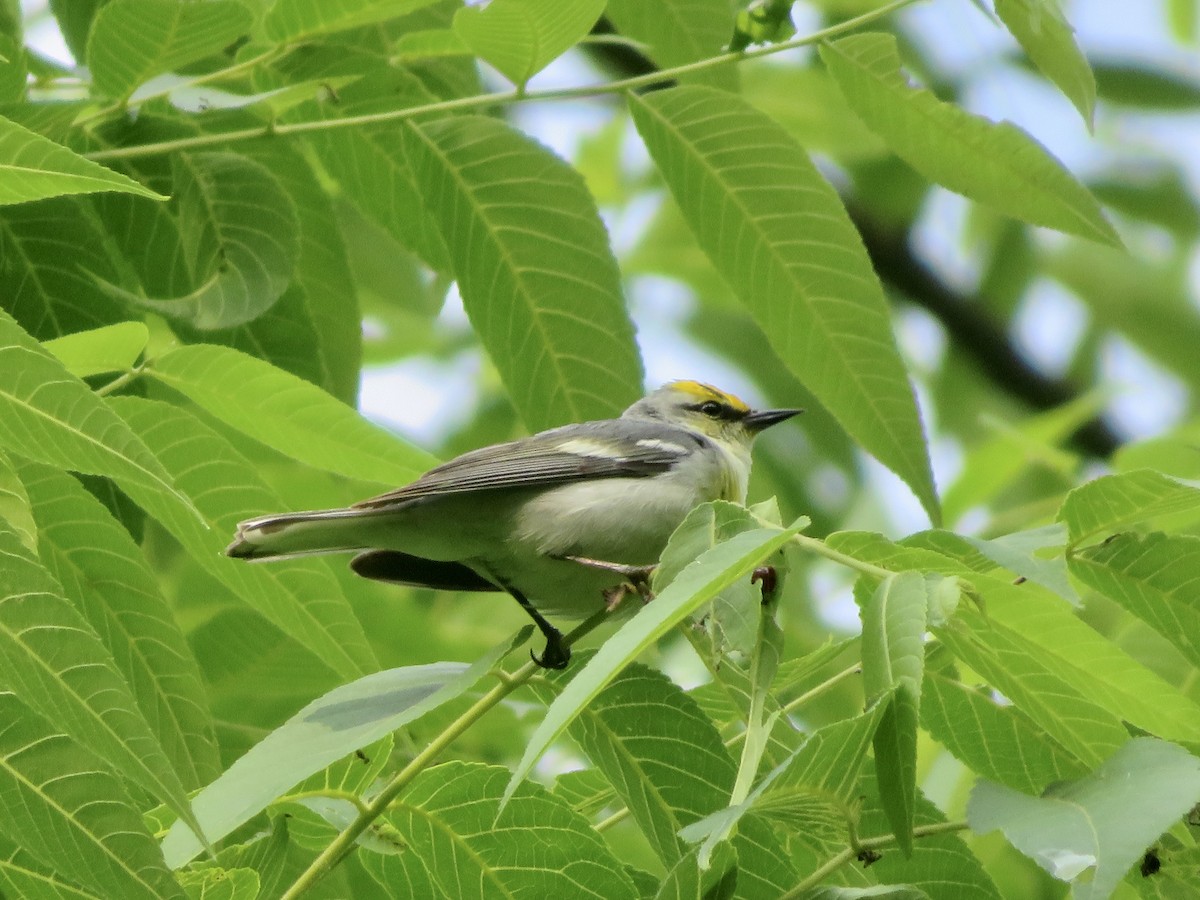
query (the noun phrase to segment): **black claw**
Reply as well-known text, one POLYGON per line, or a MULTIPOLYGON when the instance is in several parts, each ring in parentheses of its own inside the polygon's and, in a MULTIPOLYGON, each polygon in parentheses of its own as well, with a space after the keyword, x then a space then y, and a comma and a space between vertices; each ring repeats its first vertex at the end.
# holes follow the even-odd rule
POLYGON ((530 658, 538 665, 544 668, 555 670, 565 669, 569 663, 571 656, 570 648, 563 642, 561 633, 552 636, 547 634, 547 642, 544 652, 540 658, 530 649, 530 658))

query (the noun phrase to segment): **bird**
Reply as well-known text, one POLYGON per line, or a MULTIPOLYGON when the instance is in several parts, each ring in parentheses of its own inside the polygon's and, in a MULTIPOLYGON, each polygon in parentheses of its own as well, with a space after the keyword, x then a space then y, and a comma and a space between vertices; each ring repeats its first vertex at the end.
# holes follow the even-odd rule
POLYGON ((358 576, 383 582, 453 591, 491 591, 509 593, 533 620, 547 642, 542 656, 530 655, 541 666, 557 670, 568 666, 571 649, 548 617, 582 618, 617 600, 631 584, 653 568, 671 535, 693 508, 716 499, 745 503, 751 464, 751 446, 757 434, 804 411, 796 408, 754 410, 734 395, 698 381, 679 380, 652 391, 615 418, 564 425, 523 438, 470 451, 433 468, 412 483, 345 508, 265 515, 240 522, 226 555, 253 562, 329 553, 355 553, 349 565, 358 576))

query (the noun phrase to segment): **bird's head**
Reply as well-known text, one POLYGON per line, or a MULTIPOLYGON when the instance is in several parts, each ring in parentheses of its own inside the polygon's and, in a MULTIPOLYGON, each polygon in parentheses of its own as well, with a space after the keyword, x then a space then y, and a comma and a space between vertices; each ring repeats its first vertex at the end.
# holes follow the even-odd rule
POLYGON ((766 428, 802 412, 798 409, 753 410, 739 398, 709 385, 694 381, 674 381, 654 391, 627 409, 622 417, 652 420, 687 428, 719 442, 749 447, 755 436, 766 428))

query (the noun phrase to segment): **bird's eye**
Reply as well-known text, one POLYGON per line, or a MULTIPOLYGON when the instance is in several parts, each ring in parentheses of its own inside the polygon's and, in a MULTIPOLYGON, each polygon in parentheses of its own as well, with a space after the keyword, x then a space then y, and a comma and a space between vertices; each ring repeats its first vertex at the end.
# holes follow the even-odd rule
POLYGON ((707 401, 700 405, 699 410, 703 414, 712 418, 719 418, 723 412, 721 404, 715 401, 707 401))

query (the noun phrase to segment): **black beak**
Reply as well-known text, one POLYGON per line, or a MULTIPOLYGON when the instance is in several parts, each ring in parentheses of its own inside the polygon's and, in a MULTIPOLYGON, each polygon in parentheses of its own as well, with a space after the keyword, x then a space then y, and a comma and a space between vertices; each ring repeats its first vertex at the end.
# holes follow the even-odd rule
POLYGON ((776 409, 774 410, 760 410, 752 411, 743 418, 743 422, 753 431, 758 432, 803 412, 803 409, 776 409))

